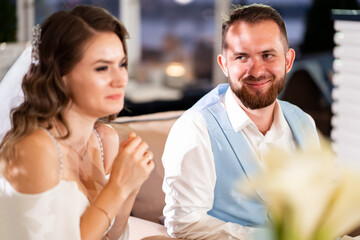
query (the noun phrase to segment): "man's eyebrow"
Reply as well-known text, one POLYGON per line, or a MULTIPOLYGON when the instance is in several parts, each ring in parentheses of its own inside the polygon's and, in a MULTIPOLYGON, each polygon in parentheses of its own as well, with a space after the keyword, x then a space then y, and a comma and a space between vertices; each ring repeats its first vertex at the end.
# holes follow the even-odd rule
MULTIPOLYGON (((260 52, 262 54, 277 53, 276 49, 272 48, 268 49, 266 49, 260 52)), ((233 55, 231 56, 247 56, 250 54, 246 52, 235 52, 231 54, 233 55)))
POLYGON ((267 49, 260 52, 262 53, 273 53, 278 52, 273 48, 269 48, 271 49, 267 49))
POLYGON ((244 52, 235 52, 231 55, 235 56, 242 55, 250 55, 248 53, 244 52))

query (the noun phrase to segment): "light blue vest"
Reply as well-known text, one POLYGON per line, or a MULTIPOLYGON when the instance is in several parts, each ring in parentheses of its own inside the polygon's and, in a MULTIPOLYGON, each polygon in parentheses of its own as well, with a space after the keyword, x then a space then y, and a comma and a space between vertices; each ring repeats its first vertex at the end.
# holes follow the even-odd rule
MULTIPOLYGON (((203 97, 192 108, 192 110, 199 111, 204 117, 206 121, 212 146, 212 150, 214 155, 216 172, 216 181, 213 207, 207 214, 227 222, 232 222, 247 226, 255 227, 264 225, 268 219, 266 207, 262 203, 261 195, 258 193, 259 198, 255 200, 246 196, 239 194, 235 187, 241 180, 247 179, 251 181, 252 174, 258 172, 257 159, 245 138, 241 132, 235 133, 230 123, 225 110, 219 103, 219 96, 224 94, 228 88, 229 84, 221 84, 203 97)), ((310 138, 318 142, 318 136, 312 123, 306 114, 299 108, 287 102, 279 101, 281 108, 300 148, 304 148, 310 138)))

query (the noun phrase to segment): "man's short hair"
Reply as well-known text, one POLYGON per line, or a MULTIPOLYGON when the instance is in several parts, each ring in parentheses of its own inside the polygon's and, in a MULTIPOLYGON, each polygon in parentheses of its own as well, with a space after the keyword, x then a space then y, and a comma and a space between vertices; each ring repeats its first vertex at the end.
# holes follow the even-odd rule
POLYGON ((285 48, 288 49, 289 45, 285 23, 279 13, 273 8, 267 5, 261 4, 253 4, 249 5, 243 5, 245 6, 234 5, 232 10, 230 14, 227 19, 223 22, 222 27, 222 50, 228 49, 228 45, 226 39, 227 34, 230 27, 236 22, 241 21, 248 23, 257 23, 268 20, 273 21, 277 24, 284 39, 285 48))

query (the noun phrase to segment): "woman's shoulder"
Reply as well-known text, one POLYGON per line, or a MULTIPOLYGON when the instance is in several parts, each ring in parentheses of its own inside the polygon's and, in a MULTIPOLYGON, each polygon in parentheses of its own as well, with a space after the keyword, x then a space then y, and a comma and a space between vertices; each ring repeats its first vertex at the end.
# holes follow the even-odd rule
POLYGON ((97 132, 98 132, 101 138, 117 138, 118 136, 116 131, 110 124, 100 123, 99 123, 95 125, 95 128, 97 132))
POLYGON ((104 148, 108 146, 112 146, 114 147, 116 143, 116 150, 118 147, 119 139, 118 135, 116 131, 111 125, 107 124, 102 124, 102 123, 100 124, 96 124, 95 128, 99 135, 104 146, 104 148))
POLYGON ((119 139, 118 135, 116 131, 111 125, 107 124, 99 123, 101 124, 96 124, 95 128, 98 133, 103 145, 104 159, 105 170, 108 174, 108 172, 111 167, 112 163, 118 152, 119 146, 119 139))
POLYGON ((34 131, 19 141, 14 147, 14 158, 10 160, 7 168, 6 175, 7 179, 17 191, 24 193, 40 193, 50 189, 57 185, 60 179, 60 161, 56 145, 50 134, 43 129, 39 129, 34 130, 34 131))

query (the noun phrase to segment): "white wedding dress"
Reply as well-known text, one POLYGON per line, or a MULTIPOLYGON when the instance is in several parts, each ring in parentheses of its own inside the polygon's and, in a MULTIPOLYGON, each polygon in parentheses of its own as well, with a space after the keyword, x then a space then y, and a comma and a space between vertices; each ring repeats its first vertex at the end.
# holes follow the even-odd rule
POLYGON ((62 180, 53 188, 47 191, 37 194, 25 194, 17 192, 7 181, 4 177, 0 177, 0 239, 7 240, 13 239, 32 240, 38 240, 42 239, 57 240, 63 239, 80 240, 80 217, 89 204, 88 200, 78 188, 76 182, 62 180))

